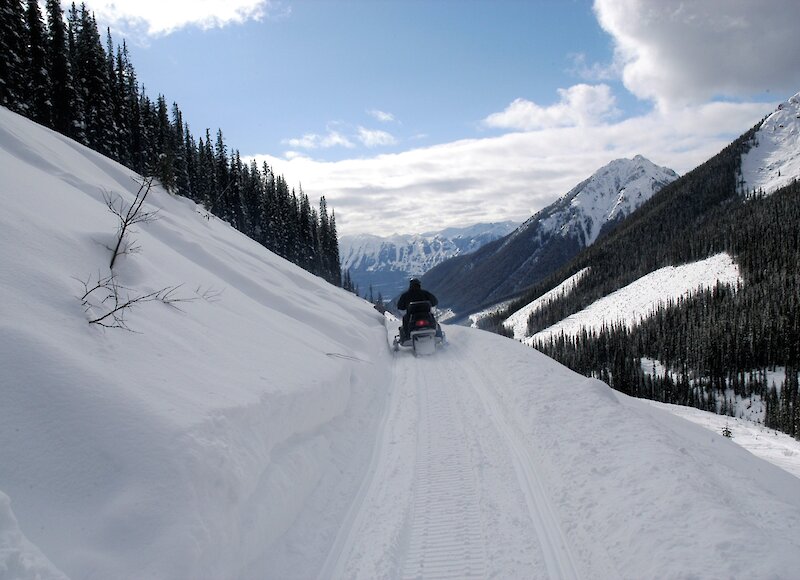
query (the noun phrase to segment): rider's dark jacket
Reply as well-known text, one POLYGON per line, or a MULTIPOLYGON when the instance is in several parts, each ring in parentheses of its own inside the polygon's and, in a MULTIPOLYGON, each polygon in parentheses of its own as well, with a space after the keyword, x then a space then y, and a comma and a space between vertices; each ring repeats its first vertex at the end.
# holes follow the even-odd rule
POLYGON ((397 303, 397 308, 400 310, 406 310, 410 302, 425 301, 429 301, 432 307, 438 305, 438 299, 431 293, 419 287, 412 287, 400 296, 397 303))

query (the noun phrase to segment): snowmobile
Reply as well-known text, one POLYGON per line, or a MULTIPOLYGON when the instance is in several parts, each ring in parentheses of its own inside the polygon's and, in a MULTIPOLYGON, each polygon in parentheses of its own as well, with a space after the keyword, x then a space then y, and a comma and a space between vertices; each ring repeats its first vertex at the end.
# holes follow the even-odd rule
POLYGON ((407 309, 408 321, 407 328, 400 326, 398 335, 394 337, 393 346, 394 350, 398 351, 400 346, 412 348, 415 356, 432 355, 435 351, 436 345, 445 344, 445 335, 432 312, 431 302, 426 301, 410 302, 407 309))

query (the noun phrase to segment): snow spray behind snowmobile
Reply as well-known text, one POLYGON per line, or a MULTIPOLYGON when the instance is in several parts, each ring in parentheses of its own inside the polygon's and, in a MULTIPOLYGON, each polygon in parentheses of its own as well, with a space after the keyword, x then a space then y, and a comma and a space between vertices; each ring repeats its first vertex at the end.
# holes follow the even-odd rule
POLYGON ((406 329, 401 325, 398 335, 394 337, 393 346, 394 350, 398 351, 400 346, 412 348, 415 356, 431 355, 435 352, 436 344, 445 344, 445 335, 432 312, 431 302, 426 301, 410 302, 407 309, 408 320, 406 329))

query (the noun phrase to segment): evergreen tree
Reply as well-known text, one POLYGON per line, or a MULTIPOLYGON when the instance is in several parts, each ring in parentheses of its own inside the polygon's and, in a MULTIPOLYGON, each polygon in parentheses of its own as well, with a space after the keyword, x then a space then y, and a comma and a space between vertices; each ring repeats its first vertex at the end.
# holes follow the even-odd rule
POLYGON ((168 191, 175 191, 176 186, 175 163, 175 153, 173 139, 173 129, 169 118, 166 101, 164 95, 159 95, 157 100, 156 121, 154 151, 154 163, 152 172, 158 179, 160 184, 168 191))
POLYGON ((0 5, 0 104, 18 113, 26 114, 27 108, 24 99, 25 93, 26 51, 25 46, 27 38, 25 23, 25 14, 20 0, 1 0, 0 5))
POLYGON ((72 127, 75 96, 68 51, 66 26, 63 19, 63 13, 59 0, 47 0, 46 7, 48 24, 47 55, 49 66, 49 76, 51 83, 51 119, 53 129, 65 135, 69 135, 72 127))
POLYGON ((43 18, 37 0, 28 0, 26 13, 27 29, 27 50, 25 62, 25 85, 24 96, 27 109, 26 115, 33 120, 45 126, 52 127, 52 112, 50 68, 46 41, 47 35, 43 18))
POLYGON ((82 99, 84 132, 85 143, 99 152, 109 157, 116 158, 115 135, 116 129, 113 119, 113 108, 110 95, 107 58, 102 46, 94 17, 82 3, 79 17, 79 28, 75 36, 75 52, 72 62, 76 87, 82 99))
MULTIPOLYGON (((136 123, 133 117, 132 105, 137 101, 136 94, 129 95, 129 84, 126 78, 130 67, 127 61, 127 49, 123 47, 117 46, 116 53, 111 62, 110 77, 112 84, 110 91, 112 95, 113 113, 114 126, 116 127, 115 146, 118 153, 118 161, 130 167, 134 165, 133 142, 133 131, 136 123)), ((110 35, 107 41, 111 42, 110 35)))
POLYGON ((227 221, 231 219, 231 212, 226 201, 226 195, 229 184, 229 161, 227 153, 227 149, 221 129, 218 129, 217 134, 214 152, 214 158, 215 190, 213 196, 211 211, 216 215, 227 221))
POLYGON ((200 202, 201 198, 199 194, 199 172, 198 167, 199 161, 198 156, 199 150, 194 138, 190 131, 188 123, 184 125, 183 142, 183 147, 186 157, 187 188, 185 195, 194 200, 200 202))
POLYGON ((184 123, 182 114, 177 103, 173 101, 172 110, 172 122, 170 127, 169 146, 172 152, 172 161, 175 187, 178 192, 188 197, 191 197, 190 190, 188 163, 188 153, 184 136, 184 123))

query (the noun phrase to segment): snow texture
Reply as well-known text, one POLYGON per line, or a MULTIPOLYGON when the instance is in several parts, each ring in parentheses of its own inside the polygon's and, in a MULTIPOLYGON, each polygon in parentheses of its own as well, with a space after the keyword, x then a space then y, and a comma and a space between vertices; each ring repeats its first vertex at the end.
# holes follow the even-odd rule
POLYGON ((467 578, 792 578, 800 567, 800 480, 718 434, 576 374, 530 348, 495 335, 461 327, 447 328, 450 346, 425 359, 387 348, 398 322, 385 320, 367 303, 285 262, 186 200, 154 189, 146 209, 159 211, 157 221, 139 225, 134 236, 141 251, 121 257, 117 276, 135 294, 182 283, 180 310, 157 302, 142 304, 127 315, 132 332, 90 326, 79 298, 85 280, 105 271, 116 224, 103 201, 103 190, 115 191, 130 203, 135 188, 130 170, 0 108, 0 306, 0 579, 116 579, 467 578))
POLYGON ((767 195, 800 177, 800 93, 797 93, 785 102, 780 104, 777 110, 764 120, 755 135, 754 146, 742 156, 741 183, 742 191, 748 193, 761 190, 767 195))

